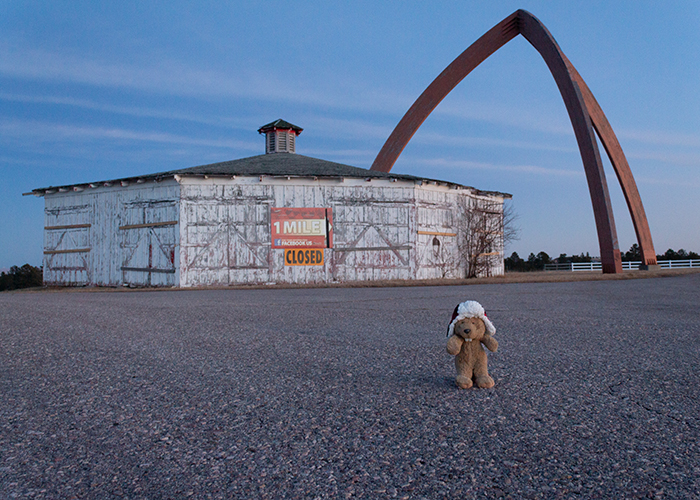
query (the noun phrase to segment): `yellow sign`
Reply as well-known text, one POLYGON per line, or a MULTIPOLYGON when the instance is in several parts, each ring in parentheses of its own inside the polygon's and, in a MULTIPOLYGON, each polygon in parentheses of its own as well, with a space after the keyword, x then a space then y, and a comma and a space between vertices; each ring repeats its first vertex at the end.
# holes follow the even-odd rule
POLYGON ((285 249, 284 254, 284 261, 286 266, 317 265, 324 265, 324 252, 320 249, 285 249))

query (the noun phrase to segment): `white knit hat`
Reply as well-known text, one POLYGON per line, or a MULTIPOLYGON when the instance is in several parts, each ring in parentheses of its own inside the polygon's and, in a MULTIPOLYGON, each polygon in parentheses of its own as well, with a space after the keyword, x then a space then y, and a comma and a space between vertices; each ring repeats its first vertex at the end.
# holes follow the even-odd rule
POLYGON ((486 332, 491 335, 495 335, 496 329, 487 317, 484 309, 481 304, 475 301, 466 301, 459 304, 455 309, 452 316, 452 320, 448 328, 447 336, 449 337, 454 334, 454 326, 459 321, 466 318, 480 318, 484 323, 486 332))

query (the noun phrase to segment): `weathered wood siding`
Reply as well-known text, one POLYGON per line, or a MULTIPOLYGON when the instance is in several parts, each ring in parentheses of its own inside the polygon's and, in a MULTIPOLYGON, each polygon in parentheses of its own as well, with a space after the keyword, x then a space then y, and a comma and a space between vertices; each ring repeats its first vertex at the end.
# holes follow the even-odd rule
POLYGON ((457 240, 458 234, 455 217, 457 198, 463 196, 471 196, 467 190, 438 190, 419 187, 416 191, 417 228, 416 241, 417 279, 454 278, 461 277, 465 275, 464 263, 458 254, 457 240))
POLYGON ((180 186, 174 181, 97 188, 45 195, 44 281, 48 284, 116 286, 126 284, 142 286, 175 286, 179 285, 177 269, 179 264, 179 198, 180 186))
POLYGON ((354 186, 346 188, 336 188, 331 205, 334 211, 335 232, 334 237, 335 242, 331 262, 332 278, 337 281, 354 281, 400 279, 410 279, 415 269, 413 235, 415 228, 415 211, 412 187, 372 187, 368 182, 366 186, 354 186))
POLYGON ((251 179, 226 182, 219 179, 208 182, 190 179, 182 181, 181 230, 181 286, 251 283, 314 283, 321 282, 389 279, 410 279, 413 270, 411 237, 415 223, 412 189, 375 187, 361 181, 354 185, 337 181, 296 183, 290 180, 264 183, 251 179), (271 249, 270 207, 320 207, 333 209, 334 244, 332 249, 324 249, 324 266, 284 266, 283 249, 271 249))
POLYGON ((43 270, 44 282, 49 284, 74 285, 85 285, 91 283, 94 273, 93 262, 94 256, 91 236, 94 232, 93 223, 93 206, 90 200, 78 193, 72 194, 58 194, 46 197, 45 210, 44 249, 43 270))
POLYGON ((255 185, 217 184, 208 183, 182 184, 180 215, 182 223, 180 237, 181 245, 180 286, 195 286, 246 283, 265 283, 270 281, 271 268, 269 210, 272 198, 271 187, 259 184, 255 185))
POLYGON ((316 180, 241 177, 233 179, 213 178, 181 178, 180 232, 181 253, 180 286, 230 285, 248 283, 308 283, 403 279, 417 279, 464 276, 464 271, 457 250, 454 215, 457 196, 471 196, 470 191, 418 185, 411 182, 367 181, 358 179, 316 180), (285 266, 282 249, 271 249, 270 207, 314 207, 331 208, 333 215, 333 248, 324 249, 324 266, 285 266), (439 241, 439 251, 433 241, 436 237, 439 241))
MULTIPOLYGON (((47 284, 80 285, 195 286, 273 283, 309 283, 409 279, 451 278, 465 275, 464 263, 458 253, 456 208, 459 198, 475 196, 471 190, 403 181, 351 179, 311 179, 260 177, 217 178, 185 177, 167 181, 89 189, 46 195, 44 278, 47 284), (274 207, 316 207, 333 209, 333 247, 324 249, 324 265, 285 266, 283 249, 272 249, 270 211, 274 207)), ((493 257, 495 275, 503 272, 502 253, 493 257)))

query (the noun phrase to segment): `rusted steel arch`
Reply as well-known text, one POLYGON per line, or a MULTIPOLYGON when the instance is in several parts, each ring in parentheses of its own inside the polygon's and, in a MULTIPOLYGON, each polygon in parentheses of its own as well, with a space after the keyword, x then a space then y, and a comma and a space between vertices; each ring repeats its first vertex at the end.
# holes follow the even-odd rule
POLYGON ((614 132, 600 106, 585 82, 572 64, 565 58, 569 70, 581 91, 593 125, 603 145, 610 160, 622 189, 631 216, 641 253, 642 266, 656 265, 657 261, 655 251, 644 208, 633 176, 627 160, 614 132))
POLYGON ((622 273, 621 258, 610 199, 602 162, 595 137, 594 129, 598 134, 610 158, 622 187, 633 221, 643 259, 643 265, 654 265, 656 260, 651 237, 643 207, 633 177, 618 141, 603 112, 583 80, 562 52, 553 37, 540 21, 527 11, 518 10, 486 33, 455 59, 428 87, 415 102, 400 121, 376 157, 371 169, 386 172, 390 171, 398 157, 419 127, 446 95, 477 66, 518 34, 522 34, 541 55, 553 76, 565 103, 575 134, 583 163, 593 207, 604 273, 622 273))

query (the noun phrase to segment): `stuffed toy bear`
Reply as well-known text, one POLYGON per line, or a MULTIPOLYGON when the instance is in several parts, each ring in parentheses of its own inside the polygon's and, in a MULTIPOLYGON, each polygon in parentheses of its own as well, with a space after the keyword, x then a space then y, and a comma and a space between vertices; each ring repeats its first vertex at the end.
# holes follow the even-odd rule
POLYGON ((495 333, 495 328, 486 315, 483 307, 477 301, 467 301, 458 305, 455 309, 448 330, 447 352, 455 357, 456 377, 456 385, 464 389, 472 387, 473 383, 479 388, 490 388, 494 386, 494 380, 489 376, 487 366, 487 356, 481 344, 494 353, 498 347, 498 342, 492 337, 495 333))

